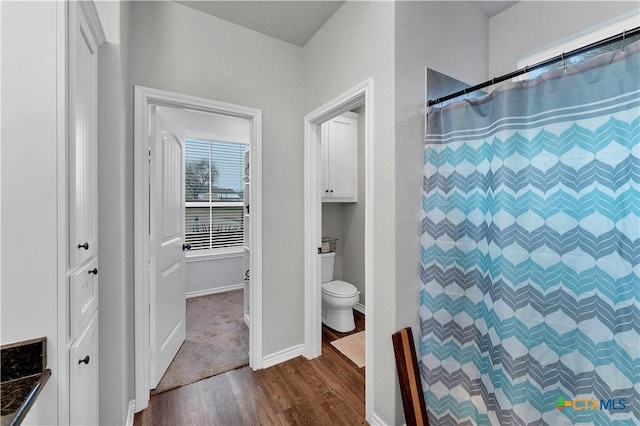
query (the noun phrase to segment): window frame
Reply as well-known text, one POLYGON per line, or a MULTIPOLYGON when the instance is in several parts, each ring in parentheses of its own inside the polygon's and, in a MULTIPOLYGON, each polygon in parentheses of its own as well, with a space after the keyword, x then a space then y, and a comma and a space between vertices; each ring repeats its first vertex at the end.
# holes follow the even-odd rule
MULTIPOLYGON (((588 32, 579 36, 575 36, 568 40, 542 50, 518 60, 516 69, 521 69, 527 66, 531 66, 538 63, 582 47, 621 33, 627 30, 637 27, 640 19, 640 15, 634 13, 633 16, 629 16, 588 32)), ((524 79, 528 78, 526 74, 518 79, 524 79)))
MULTIPOLYGON (((239 257, 244 256, 244 237, 243 243, 237 246, 201 249, 185 252, 185 261, 188 263, 207 260, 212 260, 239 257)), ((184 131, 185 148, 188 139, 195 139, 206 140, 210 142, 235 143, 244 145, 248 150, 250 146, 250 139, 248 138, 193 131, 184 131)), ((228 201, 216 202, 214 206, 211 206, 211 202, 205 201, 183 201, 184 208, 193 207, 202 207, 206 208, 211 207, 244 207, 244 200, 242 201, 228 201)), ((183 180, 183 187, 187 182, 183 180)), ((244 159, 242 165, 244 168, 244 159)))

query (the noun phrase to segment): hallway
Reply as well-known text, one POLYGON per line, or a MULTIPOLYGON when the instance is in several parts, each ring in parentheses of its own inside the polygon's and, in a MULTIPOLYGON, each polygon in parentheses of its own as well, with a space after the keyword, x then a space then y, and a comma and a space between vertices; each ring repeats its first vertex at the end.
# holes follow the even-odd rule
POLYGON ((359 369, 324 341, 322 356, 312 360, 299 357, 267 369, 252 372, 249 366, 234 370, 182 387, 152 397, 147 409, 135 415, 135 426, 165 425, 212 425, 305 424, 312 425, 335 424, 356 425, 365 424, 365 393, 363 369, 359 369))

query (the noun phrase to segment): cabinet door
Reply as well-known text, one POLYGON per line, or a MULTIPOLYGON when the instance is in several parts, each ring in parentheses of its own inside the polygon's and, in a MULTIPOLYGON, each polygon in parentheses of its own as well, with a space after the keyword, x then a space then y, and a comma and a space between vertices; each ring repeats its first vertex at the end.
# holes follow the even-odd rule
POLYGON ((97 253, 97 47, 80 2, 69 2, 69 154, 69 260, 71 269, 80 266, 97 253))
POLYGON ((330 197, 324 201, 343 202, 357 202, 357 119, 345 116, 340 116, 328 122, 326 128, 326 142, 323 149, 326 160, 323 168, 325 173, 324 179, 326 187, 323 192, 324 197, 330 197))
POLYGON ((70 349, 70 424, 75 425, 97 425, 99 421, 98 388, 98 313, 95 313, 89 324, 82 334, 73 344, 70 349))
POLYGON ((70 333, 71 339, 78 338, 81 332, 86 326, 92 317, 93 313, 97 311, 98 303, 98 258, 96 257, 72 274, 69 278, 70 292, 70 333))

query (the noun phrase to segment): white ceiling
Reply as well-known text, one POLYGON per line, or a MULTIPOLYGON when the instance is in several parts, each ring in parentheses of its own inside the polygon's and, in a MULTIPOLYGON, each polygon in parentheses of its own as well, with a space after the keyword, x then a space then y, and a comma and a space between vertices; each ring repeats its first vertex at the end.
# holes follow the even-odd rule
MULTIPOLYGON (((324 0, 318 1, 308 0, 286 1, 204 1, 200 0, 190 1, 175 0, 176 2, 208 14, 267 35, 303 47, 307 42, 344 2, 324 0)), ((513 5, 518 1, 467 1, 490 18, 513 5)))
POLYGON ((307 42, 344 2, 340 1, 176 1, 179 3, 236 24, 284 41, 303 47, 307 42))
POLYGON ((469 3, 481 11, 489 18, 490 18, 502 12, 508 8, 519 2, 517 1, 472 1, 467 1, 469 3))

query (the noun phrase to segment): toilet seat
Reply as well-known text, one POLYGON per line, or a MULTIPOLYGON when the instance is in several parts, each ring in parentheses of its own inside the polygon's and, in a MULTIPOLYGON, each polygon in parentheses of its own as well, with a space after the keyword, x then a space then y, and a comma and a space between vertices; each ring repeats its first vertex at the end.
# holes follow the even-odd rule
POLYGON ((333 297, 344 298, 352 297, 360 293, 354 285, 345 281, 337 280, 327 282, 322 283, 322 292, 333 297))

